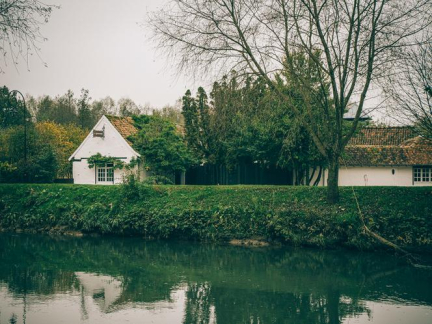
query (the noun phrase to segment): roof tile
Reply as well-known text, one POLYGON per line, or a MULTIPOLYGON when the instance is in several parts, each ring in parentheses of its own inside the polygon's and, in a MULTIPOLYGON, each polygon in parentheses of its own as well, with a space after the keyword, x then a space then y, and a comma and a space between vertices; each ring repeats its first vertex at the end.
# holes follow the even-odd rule
POLYGON ((367 127, 360 130, 358 134, 350 140, 341 159, 341 164, 349 166, 391 166, 414 165, 432 165, 432 142, 420 136, 416 135, 413 127, 367 127))

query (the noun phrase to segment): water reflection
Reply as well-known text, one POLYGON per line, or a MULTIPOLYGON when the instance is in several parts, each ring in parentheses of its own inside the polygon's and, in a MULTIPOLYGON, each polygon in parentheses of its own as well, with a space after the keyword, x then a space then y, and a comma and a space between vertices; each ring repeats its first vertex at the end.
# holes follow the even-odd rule
POLYGON ((405 266, 392 256, 348 252, 283 249, 266 249, 254 250, 245 248, 201 245, 188 243, 148 242, 138 239, 104 238, 53 238, 45 236, 13 235, 1 234, 0 239, 0 323, 103 323, 138 322, 201 324, 245 323, 252 324, 285 323, 380 323, 384 320, 389 322, 432 323, 432 276, 430 272, 405 266))

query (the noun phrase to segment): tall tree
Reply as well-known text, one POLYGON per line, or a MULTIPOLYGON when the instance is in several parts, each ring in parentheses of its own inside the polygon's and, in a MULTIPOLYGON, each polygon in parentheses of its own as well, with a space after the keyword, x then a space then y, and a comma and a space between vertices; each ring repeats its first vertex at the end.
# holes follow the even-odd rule
POLYGON ((205 71, 214 68, 219 70, 236 68, 242 73, 252 73, 263 78, 269 87, 273 89, 289 110, 299 117, 328 165, 328 202, 337 202, 339 198, 338 181, 339 159, 346 145, 356 130, 371 83, 379 79, 392 61, 392 52, 396 47, 409 45, 413 35, 418 33, 431 23, 432 2, 428 0, 391 1, 385 0, 345 0, 337 1, 315 0, 220 0, 216 1, 200 0, 172 0, 170 4, 151 16, 150 22, 159 41, 159 45, 175 58, 180 69, 198 67, 205 71), (285 69, 289 70, 304 102, 310 111, 315 100, 311 97, 313 84, 304 79, 291 60, 292 54, 299 50, 303 51, 316 66, 323 88, 327 78, 330 83, 330 91, 320 103, 319 111, 322 117, 318 121, 308 119, 281 89, 275 78, 275 74, 285 69), (349 129, 343 128, 343 115, 352 100, 358 101, 358 107, 354 121, 349 129))
POLYGON ((53 99, 49 96, 44 96, 38 100, 37 105, 36 117, 37 121, 52 121, 61 124, 66 124, 77 123, 77 101, 74 97, 74 93, 70 89, 62 96, 58 96, 53 99))
POLYGON ((200 143, 202 147, 202 150, 207 158, 211 155, 212 146, 211 144, 210 121, 210 110, 208 101, 208 97, 203 87, 199 87, 197 93, 197 103, 199 115, 199 123, 200 143))
MULTIPOLYGON (((28 66, 28 59, 33 52, 39 53, 38 43, 45 40, 40 31, 40 26, 47 22, 50 18, 53 9, 58 8, 58 6, 49 5, 37 0, 2 0, 0 3, 0 54, 6 63, 8 59, 12 60, 13 64, 17 64, 20 57, 24 59, 28 66)), ((0 66, 0 72, 3 72, 1 65, 0 66)))
POLYGON ((84 129, 88 129, 94 126, 93 124, 92 115, 91 117, 90 103, 91 97, 89 97, 89 91, 85 89, 82 89, 80 98, 77 100, 78 114, 78 118, 79 126, 84 129))
POLYGON ((196 162, 191 152, 185 144, 181 134, 178 131, 175 125, 171 122, 158 116, 141 115, 133 117, 135 125, 138 129, 138 133, 132 136, 133 147, 144 157, 144 162, 148 170, 155 175, 160 175, 170 177, 176 172, 185 171, 196 162))
POLYGON ((73 91, 69 89, 64 95, 56 99, 57 109, 56 117, 54 121, 60 124, 67 124, 76 123, 77 119, 77 100, 75 99, 73 91))
MULTIPOLYGON (((177 106, 166 105, 160 109, 155 109, 151 110, 153 115, 156 115, 164 118, 172 122, 177 125, 182 126, 184 125, 184 119, 182 113, 181 107, 177 106)), ((143 114, 148 114, 145 107, 141 107, 140 109, 143 114)))
POLYGON ((93 120, 93 124, 97 122, 97 120, 99 120, 102 115, 111 114, 115 114, 115 101, 110 97, 108 96, 100 100, 95 100, 91 105, 91 113, 93 120))
POLYGON ((15 125, 23 125, 26 117, 27 119, 30 113, 25 109, 24 104, 21 98, 15 93, 11 93, 7 87, 4 86, 0 88, 0 128, 3 128, 15 125))
POLYGON ((189 89, 182 98, 182 113, 185 120, 185 138, 188 145, 194 152, 197 157, 201 160, 201 163, 209 162, 214 163, 211 141, 211 136, 210 109, 207 95, 203 87, 199 87, 197 93, 196 98, 192 97, 189 89))
POLYGON ((182 112, 185 122, 185 140, 189 147, 193 150, 194 154, 202 160, 204 158, 199 145, 199 120, 198 111, 195 99, 192 97, 190 89, 189 91, 188 89, 182 99, 182 112))
POLYGON ((119 116, 125 117, 129 117, 133 115, 138 115, 140 114, 140 110, 139 108, 134 101, 129 98, 120 98, 118 102, 118 112, 119 116))

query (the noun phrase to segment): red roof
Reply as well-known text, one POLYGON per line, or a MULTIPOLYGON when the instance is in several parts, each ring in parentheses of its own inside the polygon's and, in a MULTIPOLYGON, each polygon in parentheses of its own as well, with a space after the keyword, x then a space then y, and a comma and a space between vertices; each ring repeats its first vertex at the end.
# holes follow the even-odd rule
POLYGON ((354 137, 350 141, 346 148, 341 160, 342 165, 353 166, 387 166, 432 165, 432 142, 422 137, 417 135, 412 127, 365 127, 354 137))

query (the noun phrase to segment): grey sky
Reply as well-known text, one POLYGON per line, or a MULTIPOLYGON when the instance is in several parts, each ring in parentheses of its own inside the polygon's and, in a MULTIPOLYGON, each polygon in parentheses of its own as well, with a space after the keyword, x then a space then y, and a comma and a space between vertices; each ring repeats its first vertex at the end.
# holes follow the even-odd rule
POLYGON ((30 71, 27 71, 25 62, 19 62, 18 72, 10 61, 4 74, 0 74, 0 86, 4 84, 11 89, 17 89, 34 96, 46 95, 61 95, 71 88, 78 96, 81 88, 89 89, 92 99, 99 99, 108 95, 116 100, 127 96, 139 104, 149 103, 153 106, 160 107, 167 104, 172 104, 189 88, 193 85, 191 80, 176 75, 176 71, 168 65, 164 57, 155 51, 154 44, 148 41, 149 31, 138 25, 145 20, 148 12, 161 7, 166 0, 46 0, 47 3, 61 5, 61 9, 54 11, 48 24, 42 27, 42 34, 49 40, 41 44, 41 58, 49 65, 46 67, 38 57, 33 56, 30 62, 30 71))

